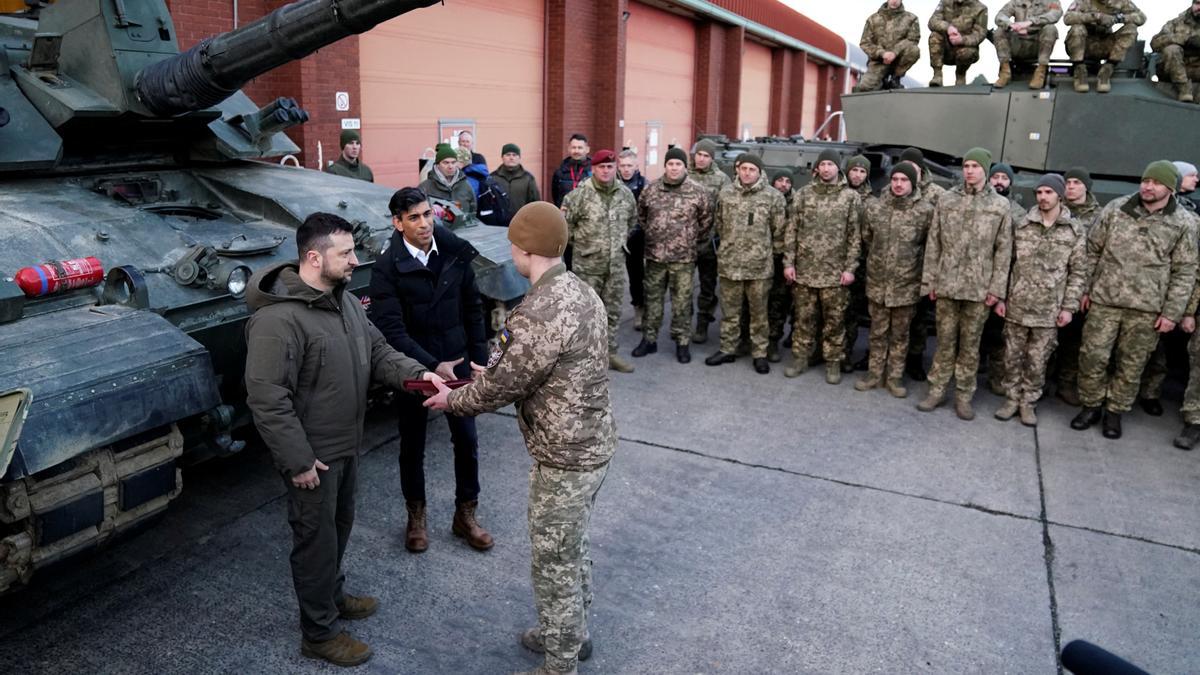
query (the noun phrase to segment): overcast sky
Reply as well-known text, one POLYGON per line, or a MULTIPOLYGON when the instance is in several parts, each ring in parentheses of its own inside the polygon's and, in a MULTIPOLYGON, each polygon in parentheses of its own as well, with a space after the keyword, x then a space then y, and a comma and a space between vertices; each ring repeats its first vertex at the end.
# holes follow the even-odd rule
MULTIPOLYGON (((827 0, 781 0, 786 4, 827 27, 857 45, 866 18, 883 4, 870 0, 844 0, 838 3, 827 0)), ((1148 42, 1166 22, 1188 8, 1191 0, 1134 0, 1147 16, 1147 21, 1139 30, 1139 37, 1148 42)), ((932 73, 929 63, 927 45, 928 30, 926 25, 939 0, 905 0, 904 6, 920 18, 922 33, 922 59, 909 71, 911 76, 923 82, 927 82, 932 73)), ((989 42, 981 46, 980 62, 972 66, 969 77, 973 78, 982 72, 990 81, 995 78, 998 66, 993 45, 989 42)), ((985 0, 984 4, 988 7, 989 28, 994 27, 994 15, 1006 3, 1001 0, 985 0)), ((1053 59, 1066 59, 1064 44, 1066 26, 1060 22, 1058 26, 1060 37, 1053 59)), ((952 81, 953 69, 947 66, 945 74, 952 81)), ((1070 0, 1063 0, 1069 6, 1070 0)))

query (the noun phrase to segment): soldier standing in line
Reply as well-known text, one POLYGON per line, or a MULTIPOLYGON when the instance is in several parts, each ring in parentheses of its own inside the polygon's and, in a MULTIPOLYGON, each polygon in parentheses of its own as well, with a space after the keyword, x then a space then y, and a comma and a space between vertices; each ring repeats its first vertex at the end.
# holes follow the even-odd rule
MULTIPOLYGON (((909 334, 909 346, 905 372, 910 381, 925 382, 928 376, 924 366, 924 355, 929 335, 929 327, 933 322, 933 304, 926 295, 922 295, 914 310, 913 322, 909 334)), ((910 147, 901 152, 899 162, 908 161, 917 168, 918 178, 918 186, 922 199, 934 204, 946 191, 945 187, 933 182, 922 151, 914 147, 910 147)))
MULTIPOLYGON (((769 332, 767 358, 769 362, 776 363, 780 361, 779 343, 783 338, 784 329, 792 310, 791 290, 784 276, 783 267, 784 232, 773 233, 773 277, 768 299, 768 314, 769 332)), ((785 223, 789 221, 791 216, 794 176, 790 170, 780 169, 775 172, 771 185, 783 195, 785 203, 785 223)))
POLYGON ((1003 386, 1007 399, 995 414, 996 419, 1007 420, 1019 413, 1022 424, 1033 427, 1037 424, 1036 407, 1044 386, 1046 366, 1054 348, 1058 329, 1068 325, 1076 312, 1087 279, 1086 232, 1063 205, 1065 182, 1058 174, 1045 174, 1035 190, 1037 203, 1013 229, 1013 260, 1007 300, 996 303, 995 313, 1004 319, 1005 380, 1003 386))
MULTIPOLYGON (((981 359, 985 359, 988 385, 991 392, 998 396, 1006 396, 1002 386, 1005 379, 1005 359, 1004 352, 1006 341, 1004 335, 1005 320, 993 312, 988 315, 981 338, 981 359)), ((1012 190, 1015 174, 1011 166, 1006 163, 996 162, 990 169, 989 181, 996 193, 1008 200, 1014 227, 1026 218, 1027 210, 1017 199, 1012 190)))
POLYGON ((332 174, 366 181, 373 182, 373 173, 369 167, 361 162, 361 137, 358 131, 348 129, 342 131, 339 138, 341 149, 341 153, 336 161, 330 163, 325 171, 332 174))
POLYGON ((965 154, 962 165, 964 182, 939 197, 926 247, 921 292, 935 302, 938 340, 926 398, 917 405, 919 410, 930 413, 943 402, 951 376, 956 380, 955 413, 963 420, 975 419, 971 403, 976 387, 980 338, 989 308, 1005 298, 1012 250, 1011 211, 1007 200, 997 194, 988 181, 986 172, 991 163, 991 153, 984 148, 973 148, 965 154))
POLYGON ((617 354, 617 335, 627 280, 624 249, 627 239, 636 221, 637 207, 632 192, 617 179, 616 155, 610 150, 599 150, 592 158, 592 176, 566 195, 561 207, 568 225, 569 243, 573 250, 572 271, 601 297, 607 309, 609 367, 621 373, 632 373, 635 367, 617 354))
POLYGON ((793 211, 787 227, 784 251, 784 275, 793 286, 795 313, 792 350, 794 363, 785 370, 785 377, 797 377, 807 369, 809 355, 813 348, 819 317, 822 325, 822 354, 826 362, 826 382, 837 385, 841 379, 841 364, 844 358, 845 318, 849 296, 848 286, 854 282, 861 250, 860 220, 862 205, 858 193, 850 189, 841 173, 836 151, 828 149, 819 154, 816 166, 817 179, 805 185, 793 196, 793 211))
POLYGON ((1185 450, 1192 450, 1200 439, 1200 340, 1196 331, 1197 314, 1200 309, 1200 282, 1194 286, 1180 326, 1181 330, 1191 335, 1188 344, 1189 368, 1188 381, 1180 411, 1184 421, 1184 426, 1180 433, 1173 441, 1175 447, 1185 450))
POLYGON ((987 37, 987 8, 978 0, 941 0, 927 24, 931 33, 928 40, 931 64, 934 74, 928 86, 943 86, 943 66, 947 64, 956 66, 955 85, 965 85, 969 66, 979 60, 979 46, 987 37))
MULTIPOLYGON (((641 221, 637 220, 626 242, 626 265, 630 298, 634 309, 634 331, 641 331, 644 316, 645 258, 645 239, 641 221)), ((639 169, 637 151, 630 149, 624 149, 618 153, 618 178, 632 193, 636 204, 648 182, 639 169)))
POLYGON ((1194 102, 1193 82, 1200 77, 1200 0, 1192 0, 1189 8, 1175 18, 1167 22, 1151 41, 1150 45, 1153 52, 1161 54, 1158 70, 1160 80, 1168 79, 1175 85, 1178 100, 1182 102, 1194 102))
POLYGON ((427 401, 426 406, 458 415, 474 416, 516 403, 518 421, 528 450, 535 463, 530 472, 528 522, 532 552, 532 582, 539 623, 521 636, 520 643, 532 651, 545 654, 544 664, 524 675, 546 675, 577 672, 577 661, 588 659, 593 651, 586 617, 592 598, 588 527, 595 501, 618 441, 610 403, 607 351, 606 307, 588 285, 566 269, 561 257, 567 244, 567 226, 561 214, 550 203, 536 202, 523 207, 512 219, 508 232, 515 268, 533 284, 521 302, 513 309, 486 368, 477 368, 473 383, 453 391, 440 384, 438 394, 427 401))
MULTIPOLYGON (((869 362, 869 353, 865 353, 862 359, 856 363, 852 361, 852 354, 858 335, 859 326, 865 318, 869 325, 869 310, 866 289, 865 274, 857 274, 853 283, 848 287, 849 297, 845 323, 846 335, 842 368, 843 372, 850 372, 854 370, 866 370, 869 362)), ((867 205, 874 197, 870 180, 871 163, 868 158, 860 154, 846 160, 844 170, 849 188, 855 191, 861 199, 860 223, 867 205)), ((867 252, 864 246, 860 255, 858 270, 865 271, 867 252)))
POLYGON ((1180 184, 1176 194, 1177 201, 1194 214, 1198 212, 1198 207, 1193 197, 1200 180, 1200 174, 1194 164, 1182 160, 1173 162, 1180 175, 1180 184))
POLYGON ((854 386, 857 391, 866 391, 885 383, 890 394, 901 399, 908 395, 903 380, 913 314, 920 295, 921 272, 925 245, 935 206, 921 197, 916 166, 908 162, 901 162, 893 166, 889 188, 879 198, 869 200, 865 208, 862 232, 867 251, 866 274, 866 289, 871 315, 868 373, 854 386))
POLYGON ((1055 25, 1063 15, 1060 0, 1009 0, 996 15, 993 40, 1000 65, 995 87, 1004 88, 1011 80, 1011 63, 1014 59, 1023 63, 1036 59, 1036 69, 1029 83, 1029 89, 1041 89, 1045 84, 1050 57, 1058 38, 1058 31, 1055 25))
POLYGON ((1150 163, 1144 172, 1138 193, 1112 201, 1103 208, 1087 238, 1088 266, 1091 271, 1090 291, 1080 303, 1088 311, 1080 351, 1079 395, 1083 409, 1071 422, 1072 429, 1084 430, 1103 420, 1103 436, 1112 439, 1121 437, 1121 415, 1132 408, 1142 371, 1161 333, 1169 332, 1183 316, 1196 282, 1197 254, 1197 224, 1191 215, 1179 207, 1173 195, 1179 176, 1172 162, 1161 160, 1150 163), (1115 351, 1115 370, 1110 379, 1107 372, 1115 351))
POLYGON ((657 352, 657 338, 662 324, 666 295, 669 288, 672 310, 670 333, 676 344, 676 358, 681 363, 689 363, 691 359, 690 348, 693 280, 698 242, 710 241, 712 236, 712 218, 711 197, 705 188, 687 177, 687 155, 681 148, 673 147, 665 154, 664 175, 647 186, 638 201, 638 219, 645 231, 645 298, 646 306, 642 329, 642 340, 632 353, 635 358, 657 352))
MULTIPOLYGON (((1058 345, 1055 355, 1058 397, 1069 405, 1079 407, 1078 386, 1078 370, 1079 348, 1085 316, 1083 311, 1078 311, 1073 316, 1071 323, 1059 329, 1058 336, 1058 345)), ((1086 235, 1089 231, 1100 209, 1098 201, 1091 192, 1092 178, 1086 168, 1074 167, 1065 172, 1065 196, 1066 206, 1072 216, 1084 229, 1086 235)))
POLYGON ((1074 0, 1065 13, 1064 22, 1069 28, 1066 38, 1066 50, 1069 58, 1073 63, 1074 90, 1079 93, 1086 93, 1090 90, 1085 59, 1106 59, 1097 74, 1097 92, 1106 93, 1111 90, 1111 77, 1116 63, 1120 63, 1136 40, 1138 27, 1145 23, 1146 17, 1131 0, 1074 0), (1111 27, 1121 23, 1120 28, 1114 32, 1111 27))
MULTIPOLYGON (((717 292, 718 266, 715 240, 701 242, 698 246, 696 263, 698 280, 698 294, 696 302, 696 326, 692 341, 698 344, 706 343, 708 335, 708 325, 714 321, 718 302, 717 292)), ((709 190, 714 210, 717 198, 722 189, 731 183, 730 178, 717 167, 714 161, 717 151, 717 146, 712 140, 702 139, 695 143, 689 177, 709 190)))
POLYGON ((785 227, 785 205, 782 195, 768 185, 760 157, 743 152, 734 162, 738 178, 735 183, 724 188, 718 196, 715 214, 715 226, 720 242, 718 255, 721 301, 724 310, 720 330, 720 348, 705 360, 706 365, 715 366, 735 361, 743 299, 749 303, 751 350, 754 369, 760 374, 769 373, 770 367, 766 357, 768 337, 767 301, 773 272, 771 251, 774 236, 785 227))
POLYGON ((903 88, 902 81, 907 72, 920 58, 920 28, 918 16, 904 9, 902 0, 887 0, 866 21, 859 44, 869 59, 867 70, 854 88, 854 92, 866 92, 887 89, 903 88))

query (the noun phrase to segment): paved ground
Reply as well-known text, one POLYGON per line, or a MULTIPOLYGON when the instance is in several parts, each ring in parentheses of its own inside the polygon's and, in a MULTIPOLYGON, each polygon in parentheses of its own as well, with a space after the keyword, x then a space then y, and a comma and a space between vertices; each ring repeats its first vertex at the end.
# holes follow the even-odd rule
MULTIPOLYGON (((614 376, 613 394, 621 441, 592 523, 597 595, 592 621, 597 653, 580 670, 593 673, 799 673, 906 672, 1055 673, 1059 645, 1081 637, 1105 646, 1155 673, 1200 672, 1200 455, 1171 448, 1177 417, 1173 405, 1160 421, 1132 414, 1120 443, 1068 429, 1071 411, 1053 400, 1043 403, 1038 431, 990 418, 999 401, 985 392, 978 394, 979 420, 963 424, 947 409, 921 414, 910 400, 824 383, 818 368, 796 380, 753 374, 747 359, 718 368, 676 364, 669 350, 637 361, 638 373, 614 376)), ((0 662, 20 673, 336 672, 298 657, 298 626, 288 573, 288 538, 282 487, 259 451, 188 471, 188 488, 161 523, 146 533, 77 563, 41 574, 36 587, 0 599, 0 662)), ((449 535, 453 486, 447 431, 439 421, 430 428, 431 549, 419 557, 404 552, 393 427, 379 416, 372 427, 373 448, 361 464, 359 514, 347 561, 351 587, 381 596, 381 613, 351 627, 377 651, 362 673, 500 673, 537 664, 514 640, 535 619, 529 587, 525 505, 528 458, 511 414, 480 417, 484 495, 481 518, 499 542, 490 553, 475 553, 449 535)), ((626 321, 623 346, 636 343, 626 321)))

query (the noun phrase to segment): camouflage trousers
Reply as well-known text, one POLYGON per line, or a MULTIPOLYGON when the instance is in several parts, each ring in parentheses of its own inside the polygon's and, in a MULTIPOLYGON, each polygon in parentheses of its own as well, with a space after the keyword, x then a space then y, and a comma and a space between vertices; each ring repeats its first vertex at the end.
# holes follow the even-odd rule
POLYGON ((1181 413, 1186 424, 1200 424, 1200 330, 1193 333, 1188 342, 1189 371, 1188 382, 1181 408, 1181 413))
POLYGON ((1080 25, 1071 26, 1066 37, 1066 51, 1070 60, 1077 63, 1086 60, 1104 59, 1115 63, 1121 61, 1137 37, 1137 26, 1127 23, 1115 32, 1109 32, 1105 29, 1101 32, 1090 32, 1087 27, 1080 25))
POLYGON ((946 35, 936 32, 931 32, 928 42, 931 66, 936 70, 941 68, 945 65, 952 65, 966 67, 978 61, 979 57, 979 47, 960 46, 956 47, 950 44, 946 35))
POLYGON ((854 88, 854 92, 864 92, 875 91, 881 88, 884 77, 889 74, 893 74, 897 80, 901 79, 920 58, 920 49, 918 45, 908 41, 900 41, 891 50, 896 54, 895 58, 891 64, 886 64, 879 60, 870 60, 866 72, 854 88))
POLYGON ((1035 62, 1041 65, 1047 65, 1059 36, 1057 28, 1053 25, 1046 25, 1034 34, 1024 36, 1005 29, 996 28, 992 38, 998 60, 1004 62, 1015 60, 1021 62, 1035 62))
POLYGON ((645 306, 642 326, 644 339, 655 343, 662 326, 666 298, 669 290, 672 311, 670 333, 673 341, 681 345, 689 345, 692 331, 691 325, 693 282, 695 264, 691 262, 667 263, 645 259, 645 306))
POLYGON ((715 320, 715 316, 718 304, 717 286, 718 280, 718 265, 716 253, 712 245, 706 244, 698 248, 698 253, 696 264, 698 283, 698 294, 696 304, 696 316, 697 324, 708 324, 715 320))
POLYGON ((1003 389, 1006 378, 1007 363, 1005 357, 1007 339, 1005 332, 1006 321, 993 312, 989 312, 985 322, 980 341, 980 351, 981 357, 987 357, 987 375, 989 387, 996 389, 1003 389))
POLYGON ((1169 80, 1174 83, 1181 84, 1200 80, 1200 54, 1194 53, 1189 57, 1186 53, 1184 47, 1177 45, 1167 45, 1161 52, 1161 57, 1157 70, 1161 80, 1169 80))
POLYGON ((922 297, 915 306, 909 337, 909 343, 908 356, 915 359, 923 359, 929 335, 929 328, 933 318, 933 303, 926 297, 922 297))
POLYGON ((1058 330, 1058 345, 1055 356, 1058 390, 1077 391, 1079 367, 1079 352, 1085 315, 1081 313, 1076 313, 1070 324, 1058 330))
POLYGON ((800 363, 812 353, 820 317, 822 358, 828 363, 839 363, 844 359, 845 331, 845 316, 849 299, 849 290, 843 286, 819 288, 795 284, 793 288, 794 307, 793 340, 792 349, 793 357, 800 363))
POLYGON ((767 354, 768 334, 767 300, 772 279, 734 280, 722 277, 719 281, 720 300, 723 311, 720 327, 720 351, 730 354, 736 353, 739 340, 741 316, 744 300, 748 303, 751 352, 752 358, 765 358, 767 354))
POLYGON ((792 312, 792 294, 783 272, 783 254, 774 254, 774 273, 768 297, 768 307, 769 341, 776 344, 782 339, 785 324, 792 312))
POLYGON ((871 301, 869 305, 871 319, 869 335, 869 373, 890 382, 900 382, 904 374, 909 340, 910 326, 916 305, 890 307, 871 301))
POLYGON ((1079 394, 1082 405, 1086 407, 1098 407, 1104 404, 1110 412, 1122 413, 1130 410, 1137 396, 1141 374, 1159 338, 1154 326, 1157 314, 1093 304, 1089 310, 1083 331, 1079 362, 1079 394), (1115 366, 1110 380, 1107 372, 1111 361, 1115 366))
POLYGON ((936 349, 931 369, 928 374, 929 389, 931 393, 944 394, 951 378, 955 378, 957 393, 967 397, 973 396, 976 388, 976 375, 979 363, 979 348, 982 331, 990 309, 982 302, 963 301, 941 298, 934 303, 937 335, 936 349))
POLYGON ((599 295, 606 309, 608 328, 608 346, 610 354, 615 354, 617 350, 617 340, 619 323, 627 284, 627 278, 624 260, 613 260, 608 271, 604 273, 588 273, 575 271, 576 275, 599 295))
POLYGON ((545 665, 555 671, 568 672, 576 667, 579 648, 588 636, 587 613, 592 601, 592 562, 589 556, 588 528, 596 497, 608 470, 607 465, 592 471, 568 471, 536 463, 530 473, 528 524, 532 548, 532 584, 540 631, 545 650, 545 665))
POLYGON ((1162 387, 1168 373, 1167 346, 1164 340, 1160 337, 1151 354, 1141 375, 1139 391, 1139 397, 1145 399, 1161 399, 1162 387))
POLYGON ((1004 377, 1002 386, 1008 399, 1023 404, 1035 404, 1041 398, 1045 383, 1047 363, 1056 345, 1058 329, 1027 327, 1006 320, 1003 327, 1004 349, 1004 377))

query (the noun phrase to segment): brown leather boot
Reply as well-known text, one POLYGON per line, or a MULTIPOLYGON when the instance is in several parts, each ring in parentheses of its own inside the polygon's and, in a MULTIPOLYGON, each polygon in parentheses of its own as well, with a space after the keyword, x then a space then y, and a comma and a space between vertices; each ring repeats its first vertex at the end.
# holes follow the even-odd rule
POLYGON ((373 653, 370 647, 364 643, 350 636, 348 632, 343 631, 333 639, 322 642, 311 642, 306 639, 302 640, 301 653, 305 658, 320 659, 341 667, 350 667, 360 665, 370 659, 373 653))
POLYGON ((406 528, 406 537, 405 546, 410 552, 419 553, 426 551, 428 547, 428 539, 426 529, 426 510, 424 501, 407 501, 406 506, 408 513, 408 520, 406 528))
POLYGON ((369 596, 356 596, 345 594, 341 603, 337 605, 339 612, 339 618, 346 620, 357 620, 364 619, 374 614, 377 610, 378 606, 378 602, 376 598, 369 596))
POLYGON ((1029 88, 1035 90, 1042 89, 1045 85, 1048 72, 1048 65, 1043 64, 1039 64, 1036 68, 1029 82, 1029 88))
POLYGON ((1073 73, 1073 87, 1075 92, 1080 93, 1087 93, 1090 89, 1088 81, 1087 65, 1080 63, 1074 66, 1073 73))
POLYGON ((1184 102, 1189 103, 1194 102, 1194 97, 1192 91, 1192 86, 1190 81, 1184 81, 1186 82, 1176 83, 1177 91, 1177 100, 1180 102, 1184 102))
POLYGON ((998 75, 994 85, 995 88, 1004 88, 1010 83, 1012 74, 1010 63, 1006 61, 1000 63, 998 75))
POLYGON ((971 397, 960 393, 956 393, 955 400, 955 409, 956 415, 962 420, 971 422, 975 417, 971 401, 971 397))
POLYGON ((1100 67, 1097 76, 1097 81, 1096 90, 1100 93, 1106 93, 1111 91, 1111 78, 1114 68, 1111 63, 1107 62, 1100 67))
POLYGON ((472 548, 482 551, 492 548, 494 544, 492 536, 480 526, 475 517, 475 512, 478 502, 474 500, 457 504, 452 526, 452 531, 454 535, 465 539, 472 548))

